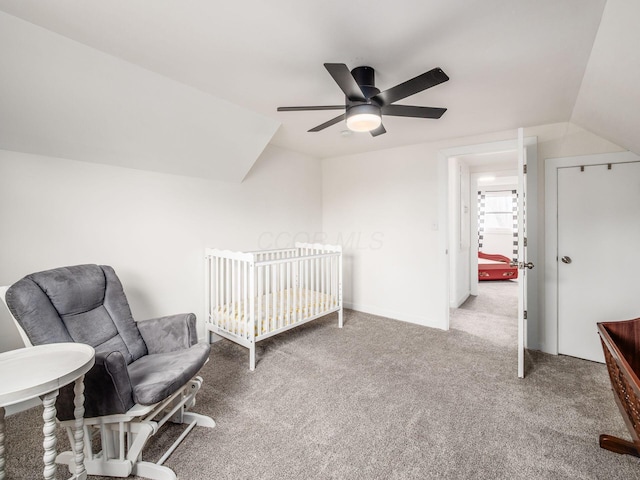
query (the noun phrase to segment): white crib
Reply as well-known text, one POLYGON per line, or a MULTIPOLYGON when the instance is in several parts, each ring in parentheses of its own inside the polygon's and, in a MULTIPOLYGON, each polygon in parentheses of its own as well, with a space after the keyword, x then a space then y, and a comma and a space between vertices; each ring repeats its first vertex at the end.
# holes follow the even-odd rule
POLYGON ((206 326, 209 338, 213 333, 249 348, 250 370, 255 368, 255 346, 257 342, 333 312, 338 312, 338 326, 343 327, 342 284, 342 246, 296 243, 293 248, 248 252, 236 252, 211 249, 206 249, 206 326))

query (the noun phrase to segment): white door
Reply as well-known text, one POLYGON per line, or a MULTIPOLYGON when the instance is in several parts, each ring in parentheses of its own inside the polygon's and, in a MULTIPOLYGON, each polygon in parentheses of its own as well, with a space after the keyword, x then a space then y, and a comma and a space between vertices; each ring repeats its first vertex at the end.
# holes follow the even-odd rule
POLYGON ((604 361, 596 326, 596 322, 622 320, 640 317, 640 289, 638 285, 637 273, 640 269, 640 162, 632 162, 557 168, 558 275, 558 353, 600 362, 604 361))
POLYGON ((518 202, 517 206, 518 216, 518 286, 519 290, 518 303, 518 376, 524 379, 525 369, 526 323, 527 297, 527 271, 534 266, 528 262, 527 257, 526 222, 526 210, 527 206, 526 195, 526 167, 527 163, 523 129, 521 127, 518 131, 518 202))

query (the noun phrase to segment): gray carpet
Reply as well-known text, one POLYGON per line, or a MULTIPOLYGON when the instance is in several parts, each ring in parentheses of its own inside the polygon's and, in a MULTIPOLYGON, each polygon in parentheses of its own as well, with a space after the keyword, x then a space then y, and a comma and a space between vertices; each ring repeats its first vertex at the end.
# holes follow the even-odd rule
MULTIPOLYGON (((566 357, 556 357, 533 352, 528 356, 532 367, 526 380, 516 379, 516 350, 458 328, 445 332, 347 310, 344 329, 338 329, 334 314, 259 344, 257 369, 249 373, 247 350, 225 340, 212 346, 211 361, 203 368, 204 385, 195 410, 212 416, 218 422, 215 429, 196 428, 166 463, 183 479, 614 479, 640 479, 640 461, 599 449, 597 435, 604 432, 629 438, 615 405, 603 365, 566 357)), ((41 470, 37 457, 41 450, 39 410, 34 409, 8 418, 8 478, 39 478, 41 470)), ((147 459, 153 460, 180 432, 183 426, 172 426, 155 437, 147 459)), ((67 478, 59 467, 58 478, 67 478)))
POLYGON ((510 280, 502 281, 483 281, 478 283, 478 295, 469 297, 460 308, 463 310, 489 313, 500 316, 512 317, 513 318, 517 316, 518 300, 518 281, 510 280))
POLYGON ((457 309, 452 309, 450 313, 450 328, 460 330, 481 338, 496 345, 501 345, 507 348, 515 348, 517 342, 518 285, 516 281, 508 280, 504 281, 487 281, 479 282, 477 296, 471 296, 457 309))

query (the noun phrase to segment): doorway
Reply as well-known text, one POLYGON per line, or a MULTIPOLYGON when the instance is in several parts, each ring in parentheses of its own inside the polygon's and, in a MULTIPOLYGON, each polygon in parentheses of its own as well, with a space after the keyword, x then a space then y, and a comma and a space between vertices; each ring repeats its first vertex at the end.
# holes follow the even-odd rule
POLYGON ((464 252, 464 237, 458 233, 468 222, 458 221, 454 214, 455 210, 465 214, 464 205, 457 207, 456 196, 450 193, 460 184, 458 169, 451 167, 450 158, 471 155, 490 155, 503 152, 517 151, 518 163, 518 190, 525 193, 518 197, 518 209, 524 214, 518 216, 518 246, 519 276, 523 275, 523 281, 518 283, 517 375, 522 378, 525 373, 525 348, 540 349, 538 330, 538 275, 536 269, 531 270, 537 261, 537 217, 536 213, 537 199, 537 137, 524 137, 523 129, 518 129, 517 140, 513 140, 445 149, 439 152, 439 222, 433 224, 435 230, 440 230, 439 243, 444 254, 441 258, 443 271, 447 273, 444 291, 443 328, 447 331, 450 327, 450 311, 451 299, 456 300, 462 297, 459 291, 452 291, 451 285, 455 285, 453 277, 469 279, 469 295, 471 286, 470 280, 472 255, 464 252), (465 265, 467 269, 467 276, 459 276, 459 270, 464 272, 465 265), (533 207, 525 209, 525 203, 533 207))
POLYGON ((499 152, 463 155, 449 158, 451 172, 450 179, 450 222, 451 238, 456 241, 451 243, 452 272, 450 290, 450 327, 487 339, 506 348, 513 348, 517 345, 518 295, 517 280, 506 275, 516 276, 517 269, 502 270, 504 263, 517 260, 517 178, 517 150, 499 152), (488 271, 492 272, 491 279, 481 275, 488 271), (459 229, 454 228, 460 219, 461 225, 459 229), (469 268, 462 268, 460 264, 466 264, 469 268))

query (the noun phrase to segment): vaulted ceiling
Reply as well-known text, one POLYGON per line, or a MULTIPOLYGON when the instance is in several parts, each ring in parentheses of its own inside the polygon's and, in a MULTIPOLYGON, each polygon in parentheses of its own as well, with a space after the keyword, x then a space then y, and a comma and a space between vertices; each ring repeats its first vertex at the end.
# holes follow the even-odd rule
MULTIPOLYGON (((27 50, 0 27, 1 57, 13 59, 0 90, 0 122, 19 120, 10 136, 25 145, 34 140, 29 130, 29 115, 55 122, 56 114, 71 115, 78 124, 83 118, 72 113, 97 109, 104 124, 125 124, 105 138, 90 130, 84 143, 112 142, 112 149, 125 151, 126 155, 148 157, 143 169, 157 157, 169 164, 186 144, 192 175, 208 161, 217 169, 215 157, 237 159, 241 168, 228 167, 228 178, 240 178, 267 142, 318 157, 335 156, 527 126, 572 120, 626 147, 636 147, 627 131, 640 108, 620 110, 621 124, 609 130, 594 112, 635 93, 630 82, 640 77, 636 61, 631 79, 619 80, 620 91, 605 93, 607 78, 603 73, 610 62, 625 71, 625 58, 616 63, 616 21, 632 22, 638 15, 621 16, 620 11, 635 9, 634 0, 608 0, 615 12, 604 16, 605 0, 468 0, 460 3, 447 0, 396 0, 392 2, 328 0, 316 3, 293 0, 214 2, 205 0, 150 2, 139 0, 69 0, 61 3, 37 0, 0 0, 5 24, 20 19, 42 28, 27 50), (376 70, 376 85, 383 90, 435 67, 441 67, 452 80, 399 102, 406 104, 449 108, 440 120, 385 117, 386 134, 373 138, 368 134, 344 134, 344 122, 312 134, 307 130, 335 116, 336 112, 276 112, 277 106, 341 104, 345 97, 323 67, 324 62, 346 63, 350 68, 367 64, 376 70), (69 102, 28 101, 31 92, 39 101, 53 94, 51 85, 64 85, 66 69, 71 87, 63 90, 69 102), (22 69, 33 71, 22 98, 7 99, 6 93, 20 88, 22 69), (113 101, 124 90, 120 108, 113 108, 113 101), (595 44, 599 29, 607 30, 595 44), (122 84, 113 91, 111 79, 122 84), (136 139, 141 124, 142 138, 136 139)), ((52 138, 36 139, 43 145, 66 135, 64 126, 56 125, 52 138)), ((7 136, 0 133, 0 148, 14 148, 7 136)), ((78 157, 92 146, 76 147, 78 157)), ((28 27, 14 28, 26 36, 28 27)))

